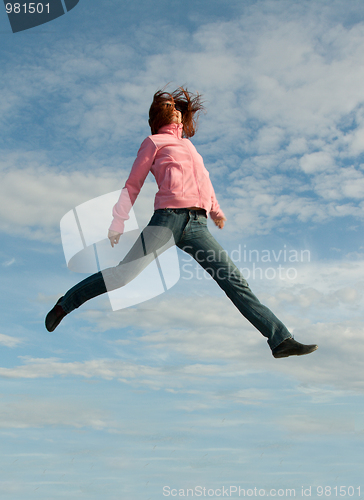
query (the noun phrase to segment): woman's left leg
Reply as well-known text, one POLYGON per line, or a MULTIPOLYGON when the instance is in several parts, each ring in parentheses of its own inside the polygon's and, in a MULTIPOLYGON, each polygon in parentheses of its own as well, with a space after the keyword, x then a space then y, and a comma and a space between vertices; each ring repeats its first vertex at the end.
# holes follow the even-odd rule
POLYGON ((267 339, 269 345, 272 350, 280 344, 286 339, 293 337, 283 323, 272 313, 269 308, 263 305, 253 293, 240 271, 230 258, 227 253, 213 237, 207 228, 207 222, 205 217, 199 217, 198 219, 190 221, 191 224, 190 229, 185 236, 178 244, 179 247, 193 257, 212 277, 224 291, 245 318, 253 324, 267 339))

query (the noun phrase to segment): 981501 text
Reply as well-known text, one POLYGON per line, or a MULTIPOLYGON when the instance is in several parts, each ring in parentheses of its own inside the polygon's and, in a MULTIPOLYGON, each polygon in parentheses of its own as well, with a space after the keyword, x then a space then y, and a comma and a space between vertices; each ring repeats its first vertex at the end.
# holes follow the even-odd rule
POLYGON ((5 7, 8 14, 14 13, 12 14, 18 14, 22 13, 27 14, 27 13, 32 14, 36 13, 41 14, 44 12, 48 14, 50 13, 50 4, 36 3, 30 2, 32 3, 23 3, 25 4, 17 3, 6 3, 5 7))

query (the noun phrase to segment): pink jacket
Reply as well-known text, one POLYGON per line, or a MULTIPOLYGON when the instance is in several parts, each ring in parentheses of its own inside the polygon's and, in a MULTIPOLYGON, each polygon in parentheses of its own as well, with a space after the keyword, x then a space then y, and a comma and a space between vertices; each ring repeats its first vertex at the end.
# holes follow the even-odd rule
POLYGON ((128 219, 128 212, 135 201, 150 170, 155 178, 159 189, 155 198, 154 209, 173 208, 184 208, 196 206, 206 210, 213 219, 225 217, 218 203, 207 170, 204 165, 202 158, 189 139, 182 138, 182 124, 172 123, 161 128, 158 133, 147 137, 141 145, 131 170, 129 177, 113 210, 113 221, 109 229, 123 234, 124 228, 124 221, 128 219))

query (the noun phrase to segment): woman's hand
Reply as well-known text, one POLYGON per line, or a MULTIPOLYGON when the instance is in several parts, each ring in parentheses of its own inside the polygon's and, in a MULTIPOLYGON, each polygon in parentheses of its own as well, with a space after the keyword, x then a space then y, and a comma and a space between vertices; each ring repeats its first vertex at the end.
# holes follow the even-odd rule
POLYGON ((108 235, 108 237, 111 243, 111 246, 114 247, 114 245, 118 244, 121 235, 122 234, 115 231, 109 230, 108 235))
POLYGON ((220 218, 214 219, 213 220, 216 226, 220 228, 221 230, 224 226, 224 223, 227 219, 223 217, 224 218, 220 218))

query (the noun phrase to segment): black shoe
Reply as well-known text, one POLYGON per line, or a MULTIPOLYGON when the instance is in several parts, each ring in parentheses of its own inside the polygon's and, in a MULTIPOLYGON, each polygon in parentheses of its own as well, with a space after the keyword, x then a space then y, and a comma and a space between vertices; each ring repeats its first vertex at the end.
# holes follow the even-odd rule
POLYGON ((305 355, 311 353, 317 349, 318 349, 318 346, 314 344, 310 345, 303 345, 296 341, 292 337, 285 340, 275 348, 272 351, 273 356, 276 358, 289 357, 287 356, 298 355, 296 356, 305 355))
POLYGON ((59 324, 62 320, 67 314, 59 304, 63 297, 61 297, 53 308, 47 315, 45 321, 45 325, 47 330, 50 332, 54 331, 59 324))

